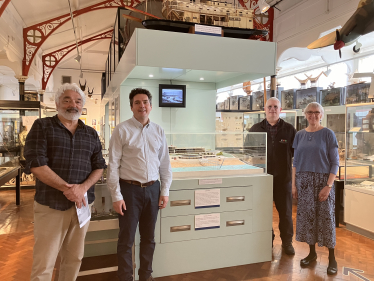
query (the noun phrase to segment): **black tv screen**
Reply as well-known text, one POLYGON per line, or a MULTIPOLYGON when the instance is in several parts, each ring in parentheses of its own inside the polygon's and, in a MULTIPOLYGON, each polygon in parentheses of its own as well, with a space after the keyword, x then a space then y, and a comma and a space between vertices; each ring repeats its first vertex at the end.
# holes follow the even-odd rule
POLYGON ((186 86, 184 85, 177 85, 159 84, 159 106, 162 107, 186 107, 186 86))

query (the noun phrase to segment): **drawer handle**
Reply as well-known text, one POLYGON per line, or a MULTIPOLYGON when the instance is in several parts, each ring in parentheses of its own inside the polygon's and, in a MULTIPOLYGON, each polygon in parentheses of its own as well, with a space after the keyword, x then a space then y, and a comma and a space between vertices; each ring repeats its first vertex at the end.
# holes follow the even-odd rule
POLYGON ((171 201, 170 204, 171 207, 176 206, 182 206, 191 205, 191 200, 174 200, 176 201, 171 201))
POLYGON ((231 197, 226 197, 226 202, 234 202, 245 201, 245 196, 235 196, 231 197))
POLYGON ((170 232, 188 231, 191 230, 191 225, 184 225, 182 226, 178 226, 170 227, 170 232))
POLYGON ((244 225, 244 222, 246 221, 242 220, 235 220, 231 221, 226 221, 226 225, 227 227, 229 226, 233 226, 244 225))

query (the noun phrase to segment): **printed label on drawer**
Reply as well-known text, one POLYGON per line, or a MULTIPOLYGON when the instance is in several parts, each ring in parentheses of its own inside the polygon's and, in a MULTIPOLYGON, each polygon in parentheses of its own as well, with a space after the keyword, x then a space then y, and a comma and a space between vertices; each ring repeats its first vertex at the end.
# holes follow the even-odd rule
POLYGON ((195 209, 202 208, 220 207, 220 189, 208 189, 204 190, 195 190, 195 209))
POLYGON ((216 214, 209 214, 195 215, 195 230, 202 230, 209 229, 220 228, 220 214, 218 213, 214 213, 216 214))
POLYGON ((199 179, 199 185, 203 185, 216 184, 222 184, 222 178, 218 179, 199 179))

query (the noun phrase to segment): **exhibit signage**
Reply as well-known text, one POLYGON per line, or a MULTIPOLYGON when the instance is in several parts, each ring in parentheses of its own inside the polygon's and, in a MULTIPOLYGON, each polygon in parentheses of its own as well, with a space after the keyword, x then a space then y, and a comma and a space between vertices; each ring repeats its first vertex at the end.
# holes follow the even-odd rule
POLYGON ((216 213, 212 214, 207 214, 199 215, 195 215, 195 230, 204 230, 209 229, 220 228, 220 215, 219 213, 216 213))
POLYGON ((195 209, 203 208, 220 207, 220 189, 207 189, 203 190, 195 190, 195 209))
POLYGON ((222 32, 222 28, 217 26, 209 26, 196 24, 195 27, 195 34, 199 34, 213 36, 217 36, 221 37, 222 32))
POLYGON ((222 184, 222 178, 218 179, 199 179, 199 185, 217 184, 222 184))

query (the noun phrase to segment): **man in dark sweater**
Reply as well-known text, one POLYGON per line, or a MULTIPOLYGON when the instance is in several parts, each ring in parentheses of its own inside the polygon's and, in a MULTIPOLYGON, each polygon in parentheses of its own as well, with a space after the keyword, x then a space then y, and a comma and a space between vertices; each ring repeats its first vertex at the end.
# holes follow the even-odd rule
MULTIPOLYGON (((279 118, 281 110, 280 102, 277 98, 273 97, 266 102, 265 108, 266 118, 262 121, 252 126, 249 132, 267 132, 267 172, 273 176, 273 198, 277 210, 279 214, 279 225, 280 235, 282 242, 282 246, 287 255, 294 255, 295 253, 292 243, 293 232, 292 211, 292 164, 293 150, 292 146, 296 131, 292 125, 279 118)), ((273 231, 273 241, 275 236, 273 231)))

